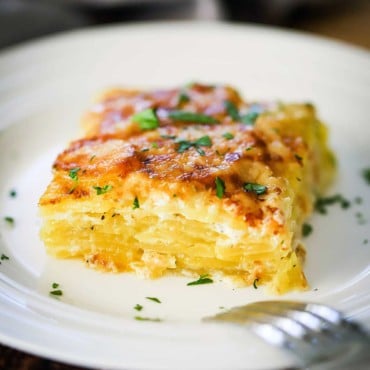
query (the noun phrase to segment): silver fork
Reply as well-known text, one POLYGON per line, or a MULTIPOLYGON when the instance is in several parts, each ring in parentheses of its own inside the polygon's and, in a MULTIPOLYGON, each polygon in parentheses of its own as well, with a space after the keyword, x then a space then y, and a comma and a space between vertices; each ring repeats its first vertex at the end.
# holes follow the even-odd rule
POLYGON ((301 368, 318 369, 337 369, 370 370, 370 336, 357 324, 348 320, 339 312, 327 306, 321 304, 290 301, 262 301, 243 306, 237 307, 203 320, 246 325, 250 330, 270 344, 289 350, 295 355, 301 368))

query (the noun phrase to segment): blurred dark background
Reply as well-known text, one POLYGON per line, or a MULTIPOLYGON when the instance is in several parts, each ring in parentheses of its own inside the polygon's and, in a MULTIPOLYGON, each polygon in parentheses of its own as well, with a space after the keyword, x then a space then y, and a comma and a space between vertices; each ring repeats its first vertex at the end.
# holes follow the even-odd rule
MULTIPOLYGON (((224 20, 245 23, 255 23, 279 26, 294 30, 308 31, 315 34, 330 37, 370 49, 370 0, 203 0, 0 0, 0 49, 28 40, 53 33, 95 25, 144 21, 175 20, 224 20)), ((5 346, 0 345, 0 369, 11 370, 15 369, 32 370, 52 369, 57 370, 71 370, 79 368, 65 365, 20 352, 5 346)))
POLYGON ((342 40, 370 49, 370 0, 213 0, 0 0, 0 48, 47 34, 99 24, 119 23, 155 20, 224 20, 245 23, 255 23, 275 25, 291 29, 301 30, 342 40))

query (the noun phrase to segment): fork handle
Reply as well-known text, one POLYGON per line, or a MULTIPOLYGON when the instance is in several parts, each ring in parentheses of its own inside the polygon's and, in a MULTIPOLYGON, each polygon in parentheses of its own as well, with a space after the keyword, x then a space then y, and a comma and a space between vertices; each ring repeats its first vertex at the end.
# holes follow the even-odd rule
POLYGON ((370 341, 367 341, 367 343, 363 343, 363 346, 357 351, 347 356, 338 358, 335 360, 328 363, 322 363, 315 365, 310 366, 306 369, 313 370, 346 370, 350 369, 357 370, 369 370, 370 366, 370 341))

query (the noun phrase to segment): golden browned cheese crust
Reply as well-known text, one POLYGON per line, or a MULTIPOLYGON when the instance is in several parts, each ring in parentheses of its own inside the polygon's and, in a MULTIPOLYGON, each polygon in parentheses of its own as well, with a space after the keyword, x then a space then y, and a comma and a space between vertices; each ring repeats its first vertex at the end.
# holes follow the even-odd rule
POLYGON ((302 269, 304 251, 301 241, 301 226, 311 212, 314 198, 330 183, 334 172, 333 157, 327 146, 326 127, 316 118, 314 108, 308 104, 251 104, 243 101, 237 92, 230 87, 194 84, 183 88, 145 92, 133 90, 114 89, 103 94, 83 119, 86 137, 73 142, 54 162, 54 178, 40 200, 41 213, 44 219, 41 235, 49 253, 61 257, 75 257, 84 259, 90 266, 116 271, 134 271, 147 277, 158 277, 166 273, 195 274, 208 274, 230 279, 234 284, 249 285, 256 281, 268 284, 273 291, 280 293, 293 289, 305 289, 307 285, 302 269), (148 112, 151 127, 142 126, 142 112, 148 112))

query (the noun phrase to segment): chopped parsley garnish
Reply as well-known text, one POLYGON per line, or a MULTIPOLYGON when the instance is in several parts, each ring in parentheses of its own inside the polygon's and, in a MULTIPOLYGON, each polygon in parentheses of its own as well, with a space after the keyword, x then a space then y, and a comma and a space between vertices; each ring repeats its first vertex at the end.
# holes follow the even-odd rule
POLYGON ((159 121, 156 114, 155 110, 151 108, 149 108, 135 114, 132 118, 133 122, 138 123, 140 129, 145 130, 151 130, 157 128, 159 125, 159 121))
POLYGON ((59 290, 53 290, 49 292, 50 295, 57 296, 62 296, 63 294, 62 290, 58 289, 59 290))
POLYGON ((184 140, 180 140, 179 142, 178 140, 179 147, 178 145, 177 152, 182 153, 184 152, 193 146, 195 145, 192 142, 184 140))
POLYGON ((157 322, 161 322, 162 320, 158 318, 152 318, 137 316, 133 317, 136 319, 134 320, 143 321, 157 322))
POLYGON ((141 152, 145 152, 149 151, 149 148, 145 148, 141 149, 141 152))
POLYGON ((314 207, 316 211, 322 214, 327 214, 327 206, 339 203, 342 209, 346 209, 350 207, 350 202, 341 195, 337 194, 332 196, 328 197, 317 198, 316 202, 314 207))
POLYGON ((54 289, 50 291, 49 294, 55 296, 62 296, 63 294, 62 290, 61 289, 57 289, 59 288, 59 284, 54 282, 52 284, 52 289, 54 289))
POLYGON ((212 144, 212 142, 209 136, 203 136, 196 140, 194 143, 195 146, 203 146, 210 147, 212 144))
POLYGON ((195 147, 196 151, 202 156, 205 156, 205 151, 203 149, 199 147, 195 147))
POLYGON ((187 283, 187 286, 200 285, 213 283, 213 281, 209 276, 208 274, 204 274, 206 275, 201 275, 198 280, 187 283))
POLYGON ((168 112, 168 117, 172 119, 173 121, 188 122, 194 123, 209 124, 216 124, 220 122, 213 117, 208 115, 197 113, 195 113, 187 111, 174 110, 168 112))
POLYGON ((227 132, 222 135, 222 136, 228 140, 230 140, 234 138, 234 135, 232 134, 233 133, 227 132))
POLYGON ((254 125, 254 124, 256 120, 259 115, 259 113, 255 111, 251 111, 247 114, 241 115, 240 114, 235 104, 228 100, 224 101, 225 108, 229 116, 235 121, 239 121, 245 124, 250 125, 254 125))
POLYGON ((135 310, 137 311, 141 311, 143 308, 143 306, 139 304, 136 304, 134 307, 135 310))
POLYGON ((70 169, 69 173, 69 177, 73 180, 74 184, 72 188, 70 189, 68 193, 70 194, 73 193, 77 186, 79 178, 78 177, 78 172, 81 170, 79 169, 81 168, 78 167, 70 169))
POLYGON ((235 121, 239 121, 240 119, 239 111, 238 110, 234 103, 228 100, 227 100, 224 102, 225 108, 229 116, 235 121))
POLYGON ((93 160, 96 156, 97 155, 92 155, 89 160, 89 162, 92 162, 93 160))
POLYGON ((217 197, 221 199, 223 197, 225 189, 225 184, 223 180, 219 177, 216 177, 215 181, 216 187, 216 193, 217 197))
POLYGON ((213 144, 209 136, 204 136, 194 141, 180 140, 177 142, 178 144, 177 152, 182 153, 189 149, 189 148, 194 147, 200 155, 204 156, 205 152, 201 149, 201 146, 205 147, 209 147, 213 144))
POLYGON ((370 185, 370 168, 366 168, 362 170, 362 175, 367 184, 370 185))
POLYGON ((189 102, 190 100, 189 96, 184 92, 180 92, 179 96, 178 97, 177 105, 178 107, 185 103, 189 102))
POLYGON ((253 146, 249 146, 251 147, 247 147, 246 150, 247 151, 249 151, 253 149, 253 146))
POLYGON ((155 149, 159 148, 158 143, 157 142, 153 142, 152 144, 152 148, 157 148, 155 149))
POLYGON ((157 303, 161 303, 161 302, 158 298, 154 297, 144 297, 147 299, 157 303))
POLYGON ((303 158, 299 155, 296 153, 295 152, 294 156, 301 165, 303 162, 303 158))
POLYGON ((304 223, 302 226, 302 233, 303 237, 307 237, 308 236, 312 233, 313 229, 313 228, 310 224, 304 223))
POLYGON ((259 280, 257 277, 255 280, 254 278, 253 285, 254 289, 258 289, 257 283, 259 280))
POLYGON ((106 185, 102 187, 97 186, 93 186, 94 190, 95 189, 97 193, 97 195, 101 195, 106 193, 112 189, 112 186, 110 185, 106 185))
POLYGON ((15 189, 11 189, 13 190, 10 190, 9 195, 10 197, 15 198, 17 195, 17 193, 15 189))
POLYGON ((15 223, 15 221, 13 217, 7 216, 5 218, 4 216, 4 221, 8 223, 9 225, 13 226, 15 223))
POLYGON ((140 204, 137 196, 135 196, 133 203, 132 209, 135 209, 140 208, 140 204))
POLYGON ((78 172, 81 170, 79 169, 81 168, 78 167, 70 169, 69 173, 69 177, 74 181, 77 182, 78 180, 78 172))
POLYGON ((254 125, 254 124, 256 120, 259 115, 257 112, 250 112, 240 117, 242 123, 249 125, 254 125))
POLYGON ((9 260, 9 257, 4 254, 1 254, 0 260, 2 261, 7 260, 9 260))
POLYGON ((247 192, 252 192, 258 195, 261 195, 267 192, 267 187, 263 185, 256 183, 245 183, 243 187, 247 192))

